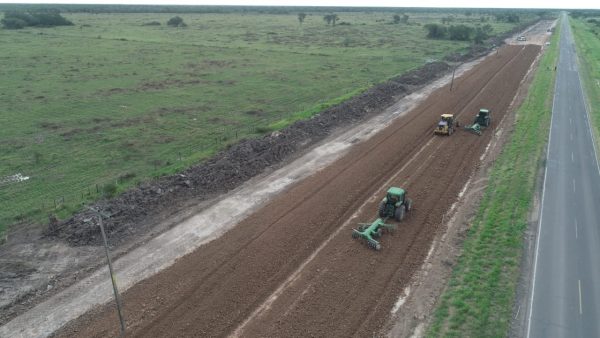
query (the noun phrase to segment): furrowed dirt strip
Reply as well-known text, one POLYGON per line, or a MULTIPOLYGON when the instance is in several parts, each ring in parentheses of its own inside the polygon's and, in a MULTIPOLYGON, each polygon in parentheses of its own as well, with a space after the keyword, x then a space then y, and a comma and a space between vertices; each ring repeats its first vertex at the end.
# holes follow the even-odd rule
MULTIPOLYGON (((129 336, 228 336, 236 330, 244 336, 366 336, 378 333, 402 289, 426 256, 435 233, 443 230, 442 218, 475 168, 498 123, 506 112, 523 78, 539 51, 539 46, 506 46, 454 82, 452 93, 447 86, 434 92, 419 106, 372 138, 355 146, 348 154, 328 167, 292 187, 218 239, 203 246, 171 267, 131 288, 123 297, 129 336), (376 218, 377 203, 386 188, 385 183, 395 174, 392 184, 404 186, 414 201, 414 210, 392 235, 387 234, 381 239, 382 251, 376 252, 350 237, 353 222, 368 222, 376 218), (457 113, 462 126, 470 122, 481 107, 492 109, 493 125, 479 137, 461 130, 450 137, 433 137, 432 131, 441 113, 457 113), (351 218, 359 210, 357 217, 329 241, 312 259, 308 260, 316 249, 351 218), (282 290, 272 302, 265 302, 278 289, 282 290), (289 281, 300 266, 304 268, 289 281)), ((102 337, 118 335, 113 303, 87 314, 60 332, 58 336, 83 336, 102 337)))

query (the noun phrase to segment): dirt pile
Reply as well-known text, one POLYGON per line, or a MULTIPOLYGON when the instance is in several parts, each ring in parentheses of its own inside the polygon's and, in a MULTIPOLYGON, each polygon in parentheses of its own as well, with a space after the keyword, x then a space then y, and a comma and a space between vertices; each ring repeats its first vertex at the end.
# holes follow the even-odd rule
MULTIPOLYGON (((147 183, 132 189, 113 199, 97 202, 93 207, 103 215, 103 222, 113 246, 118 244, 136 232, 137 225, 143 222, 146 217, 156 215, 162 210, 175 208, 181 202, 192 198, 202 200, 230 190, 262 172, 268 167, 275 165, 299 150, 317 142, 327 136, 334 128, 358 122, 389 105, 399 98, 439 77, 451 68, 448 64, 441 62, 432 62, 420 68, 376 86, 357 96, 337 106, 330 108, 308 120, 296 122, 283 130, 269 134, 257 139, 246 139, 217 154, 212 158, 177 175, 162 178, 155 182, 147 183)), ((73 245, 99 245, 101 238, 98 232, 98 220, 92 211, 86 210, 57 225, 49 228, 48 235, 63 238, 73 245)))

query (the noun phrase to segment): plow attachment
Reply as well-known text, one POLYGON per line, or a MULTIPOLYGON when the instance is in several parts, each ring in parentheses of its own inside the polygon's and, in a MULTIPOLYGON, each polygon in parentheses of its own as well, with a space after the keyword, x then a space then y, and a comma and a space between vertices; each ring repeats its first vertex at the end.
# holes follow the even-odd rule
POLYGON ((481 130, 482 130, 481 126, 477 123, 473 123, 475 124, 465 126, 464 128, 465 130, 475 134, 477 135, 481 135, 482 134, 481 130))
POLYGON ((353 229, 352 233, 352 237, 358 239, 364 239, 369 247, 376 250, 381 250, 381 245, 376 239, 380 238, 384 230, 390 231, 395 229, 397 225, 391 224, 387 224, 380 218, 371 223, 359 223, 358 229, 353 229))

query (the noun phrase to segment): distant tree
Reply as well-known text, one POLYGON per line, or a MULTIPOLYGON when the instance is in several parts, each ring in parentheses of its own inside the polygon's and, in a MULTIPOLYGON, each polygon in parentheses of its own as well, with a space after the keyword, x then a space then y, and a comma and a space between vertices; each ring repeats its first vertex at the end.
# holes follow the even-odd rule
POLYGON ((471 11, 467 11, 463 14, 465 14, 465 16, 470 17, 473 13, 471 11))
POLYGON ((302 24, 307 15, 306 13, 298 13, 298 20, 300 24, 302 24))
POLYGON ((23 21, 22 19, 14 18, 3 18, 0 22, 3 26, 4 29, 21 29, 27 27, 27 22, 23 21))
POLYGON ((450 16, 446 16, 448 17, 443 17, 441 20, 443 24, 447 24, 455 20, 454 19, 454 18, 450 16))
POLYGON ((509 14, 507 17, 507 22, 512 23, 516 23, 520 22, 520 18, 519 15, 515 14, 509 14))
POLYGON ((485 24, 487 25, 482 26, 482 30, 487 34, 489 35, 493 30, 493 27, 489 24, 485 24))
POLYGON ((428 24, 424 26, 428 31, 427 37, 429 38, 436 39, 441 39, 445 37, 447 32, 447 28, 442 25, 436 24, 428 24))
POLYGON ((516 23, 520 22, 520 18, 518 14, 512 13, 497 13, 493 15, 495 16, 496 21, 503 22, 516 23))
POLYGON ((338 14, 331 14, 332 25, 335 26, 337 21, 340 18, 336 15, 338 14))
POLYGON ((187 27, 187 26, 181 17, 177 16, 175 16, 168 20, 167 25, 173 27, 187 27))
POLYGON ((395 24, 399 24, 401 20, 401 19, 400 15, 397 14, 393 16, 393 23, 395 24))
POLYGON ((4 19, 0 20, 0 21, 5 29, 18 29, 30 26, 41 27, 66 26, 74 25, 73 23, 62 16, 59 12, 55 11, 33 12, 11 11, 7 11, 4 15, 4 19))
POLYGON ((490 24, 486 24, 481 27, 476 28, 475 33, 473 40, 476 44, 482 44, 485 40, 489 38, 493 30, 493 28, 490 24))
POLYGON ((401 23, 406 24, 408 24, 409 16, 410 15, 404 14, 403 14, 401 19, 401 23))
POLYGON ((337 15, 338 14, 328 14, 323 17, 324 21, 326 21, 329 26, 330 24, 334 26, 336 25, 336 21, 340 19, 339 18, 337 15))
POLYGON ((470 39, 471 33, 473 32, 473 28, 465 25, 459 24, 461 25, 453 25, 449 27, 448 31, 449 39, 452 40, 465 41, 469 41, 470 39))

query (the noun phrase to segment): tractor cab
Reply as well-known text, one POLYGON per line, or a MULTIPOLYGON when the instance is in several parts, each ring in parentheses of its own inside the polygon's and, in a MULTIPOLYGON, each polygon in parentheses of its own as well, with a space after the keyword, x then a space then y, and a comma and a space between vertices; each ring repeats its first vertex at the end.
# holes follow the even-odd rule
POLYGON ((434 130, 434 134, 441 135, 450 135, 454 132, 455 126, 457 124, 454 119, 454 115, 450 114, 442 114, 437 126, 434 130))
POLYGON ((480 126, 487 127, 490 125, 491 115, 489 110, 487 109, 480 109, 475 121, 476 124, 477 122, 480 126))
POLYGON ((403 219, 406 213, 411 210, 412 202, 409 198, 406 198, 406 193, 404 189, 396 187, 390 187, 386 193, 386 197, 382 199, 379 208, 379 216, 383 218, 393 218, 400 222, 403 219))
POLYGON ((395 187, 392 187, 388 189, 386 196, 388 203, 392 203, 395 204, 399 202, 403 202, 404 200, 405 191, 403 189, 395 187))

